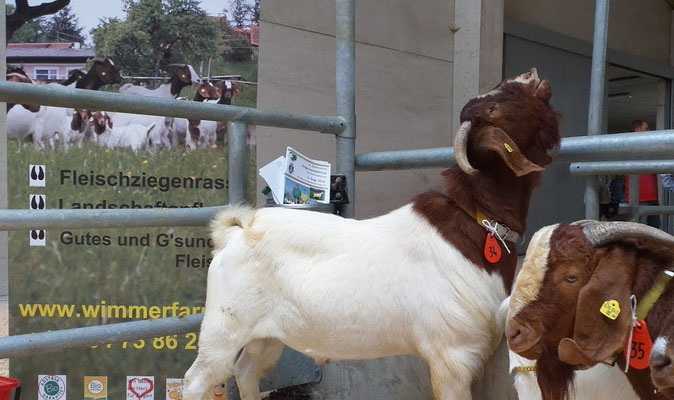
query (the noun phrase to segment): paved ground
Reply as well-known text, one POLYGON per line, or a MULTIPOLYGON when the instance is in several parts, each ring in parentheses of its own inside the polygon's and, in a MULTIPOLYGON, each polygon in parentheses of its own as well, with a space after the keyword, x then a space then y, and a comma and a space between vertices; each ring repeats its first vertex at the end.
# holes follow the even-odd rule
MULTIPOLYGON (((8 296, 0 296, 0 337, 4 337, 8 335, 8 296)), ((9 376, 9 363, 7 359, 2 359, 4 360, 0 360, 0 376, 9 376)))

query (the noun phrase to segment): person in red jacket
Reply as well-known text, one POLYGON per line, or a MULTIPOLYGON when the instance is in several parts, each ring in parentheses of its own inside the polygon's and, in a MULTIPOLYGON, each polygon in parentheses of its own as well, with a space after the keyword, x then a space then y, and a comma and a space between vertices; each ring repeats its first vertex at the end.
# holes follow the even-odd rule
MULTIPOLYGON (((639 201, 640 205, 659 205, 658 196, 658 182, 657 175, 652 174, 650 175, 639 175, 639 201)), ((661 224, 661 220, 659 215, 650 215, 646 216, 639 216, 639 223, 645 223, 656 228, 660 228, 661 224)), ((644 132, 651 131, 648 122, 641 120, 637 120, 632 123, 633 132, 644 132)), ((629 202, 629 176, 626 177, 625 194, 626 198, 629 202)))

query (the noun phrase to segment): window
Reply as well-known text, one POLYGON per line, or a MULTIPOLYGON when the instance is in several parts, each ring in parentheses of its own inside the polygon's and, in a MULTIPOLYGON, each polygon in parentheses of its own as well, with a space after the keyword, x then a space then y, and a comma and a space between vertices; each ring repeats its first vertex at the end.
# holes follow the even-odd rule
POLYGON ((44 80, 42 81, 50 80, 54 80, 58 79, 58 69, 54 68, 55 69, 35 69, 35 79, 38 80, 44 80))

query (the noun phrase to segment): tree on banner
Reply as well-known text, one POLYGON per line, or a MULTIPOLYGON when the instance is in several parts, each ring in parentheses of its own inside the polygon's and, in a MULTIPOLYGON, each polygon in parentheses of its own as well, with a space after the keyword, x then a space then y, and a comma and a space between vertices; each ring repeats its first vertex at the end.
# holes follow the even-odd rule
POLYGON ((45 31, 46 41, 51 42, 74 42, 83 43, 84 39, 82 32, 83 28, 79 24, 78 18, 72 14, 72 10, 70 6, 66 6, 53 16, 46 22, 45 31))
POLYGON ((29 7, 28 0, 16 0, 16 6, 13 12, 6 16, 6 39, 9 43, 15 32, 30 20, 47 15, 55 13, 70 4, 70 0, 56 0, 29 7))
POLYGON ((199 0, 125 0, 123 9, 126 13, 125 21, 114 17, 105 19, 92 31, 93 41, 98 55, 111 57, 125 74, 140 75, 159 75, 172 63, 198 64, 202 60, 207 59, 215 53, 216 31, 216 23, 208 19, 206 11, 201 7, 199 0))

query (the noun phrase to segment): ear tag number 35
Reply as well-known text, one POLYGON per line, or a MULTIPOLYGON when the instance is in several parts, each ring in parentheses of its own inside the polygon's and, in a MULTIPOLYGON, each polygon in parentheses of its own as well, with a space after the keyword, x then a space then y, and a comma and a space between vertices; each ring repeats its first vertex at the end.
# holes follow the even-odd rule
POLYGON ((486 260, 491 263, 497 263, 501 258, 501 250, 500 246, 495 237, 493 233, 489 233, 487 236, 484 249, 484 255, 486 260))
MULTIPOLYGON (((635 369, 642 370, 648 368, 650 355, 653 345, 646 323, 642 320, 637 320, 637 326, 633 327, 632 343, 630 353, 629 366, 635 369)), ((626 342, 624 349, 625 357, 627 352, 628 347, 626 342)))

